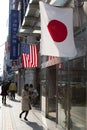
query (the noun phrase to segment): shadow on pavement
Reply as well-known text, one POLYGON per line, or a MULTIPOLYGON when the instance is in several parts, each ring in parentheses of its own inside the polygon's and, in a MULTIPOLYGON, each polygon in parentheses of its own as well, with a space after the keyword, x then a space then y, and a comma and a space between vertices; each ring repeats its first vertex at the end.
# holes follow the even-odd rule
POLYGON ((38 125, 36 122, 32 122, 28 121, 25 123, 30 126, 30 128, 31 126, 33 130, 48 130, 46 129, 42 126, 38 125))
POLYGON ((9 104, 5 104, 3 105, 10 108, 14 107, 9 104))
POLYGON ((12 101, 17 102, 22 102, 20 100, 14 99, 16 100, 12 100, 12 101))
POLYGON ((26 121, 24 120, 20 120, 24 122, 34 130, 48 130, 50 129, 45 129, 43 126, 39 125, 35 122, 26 121))

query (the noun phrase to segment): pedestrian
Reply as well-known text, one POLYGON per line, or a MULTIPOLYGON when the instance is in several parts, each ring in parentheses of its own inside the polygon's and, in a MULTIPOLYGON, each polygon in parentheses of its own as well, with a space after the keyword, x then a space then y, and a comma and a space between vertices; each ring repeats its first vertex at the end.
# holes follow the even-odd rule
POLYGON ((37 99, 38 103, 40 103, 40 84, 38 82, 37 89, 38 94, 37 99))
POLYGON ((15 84, 13 80, 12 80, 9 86, 9 91, 11 94, 10 93, 11 99, 15 99, 15 94, 17 90, 16 84, 15 84))
POLYGON ((1 87, 1 89, 2 101, 3 104, 6 104, 6 97, 8 94, 8 87, 7 82, 3 81, 1 87))
POLYGON ((29 112, 29 111, 31 108, 31 106, 29 96, 29 85, 27 84, 25 84, 22 92, 22 99, 21 103, 22 107, 22 111, 19 115, 20 119, 21 118, 23 113, 25 113, 24 120, 28 121, 27 116, 29 112))
POLYGON ((38 101, 37 102, 38 93, 37 88, 34 88, 33 91, 33 105, 37 105, 38 101))
POLYGON ((30 83, 29 88, 29 96, 31 104, 33 105, 34 101, 33 103, 34 98, 33 100, 34 96, 33 98, 34 91, 33 93, 34 88, 32 83, 31 85, 30 83))

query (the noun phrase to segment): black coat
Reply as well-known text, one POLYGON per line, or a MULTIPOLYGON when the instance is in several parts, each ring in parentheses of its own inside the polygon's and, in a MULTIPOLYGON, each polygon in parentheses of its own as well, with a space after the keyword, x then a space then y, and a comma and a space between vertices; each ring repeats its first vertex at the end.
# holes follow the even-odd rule
POLYGON ((1 87, 1 95, 8 95, 8 85, 7 84, 3 84, 1 87))

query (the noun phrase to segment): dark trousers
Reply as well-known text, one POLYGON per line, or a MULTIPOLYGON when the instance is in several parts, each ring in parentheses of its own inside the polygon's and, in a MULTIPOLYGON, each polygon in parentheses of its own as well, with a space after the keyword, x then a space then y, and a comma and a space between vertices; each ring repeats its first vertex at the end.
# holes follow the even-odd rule
POLYGON ((21 117, 24 112, 25 114, 25 119, 27 117, 28 113, 28 111, 23 111, 20 113, 21 117))
POLYGON ((2 95, 2 103, 6 104, 6 95, 2 95))
POLYGON ((11 98, 14 99, 15 99, 15 91, 10 91, 11 93, 11 98))

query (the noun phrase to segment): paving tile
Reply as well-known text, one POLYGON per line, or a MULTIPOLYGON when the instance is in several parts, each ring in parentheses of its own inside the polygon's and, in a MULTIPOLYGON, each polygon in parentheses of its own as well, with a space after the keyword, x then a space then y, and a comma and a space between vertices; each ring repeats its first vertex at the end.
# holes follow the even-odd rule
POLYGON ((0 130, 21 130, 19 129, 24 130, 51 130, 55 129, 53 130, 59 130, 56 127, 55 123, 49 120, 42 115, 41 111, 37 110, 34 108, 32 108, 32 111, 31 109, 28 115, 28 120, 30 121, 24 121, 23 117, 25 116, 23 115, 22 119, 19 118, 19 114, 21 111, 21 97, 17 96, 16 95, 16 99, 17 100, 13 101, 7 98, 7 105, 3 106, 5 105, 2 105, 1 100, 1 95, 0 98, 0 117, 3 117, 1 118, 0 119, 0 130))

